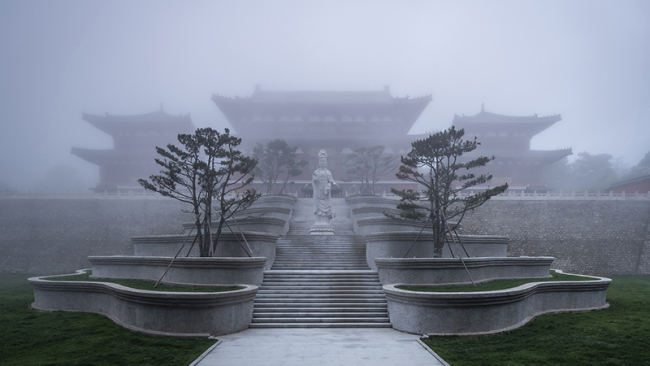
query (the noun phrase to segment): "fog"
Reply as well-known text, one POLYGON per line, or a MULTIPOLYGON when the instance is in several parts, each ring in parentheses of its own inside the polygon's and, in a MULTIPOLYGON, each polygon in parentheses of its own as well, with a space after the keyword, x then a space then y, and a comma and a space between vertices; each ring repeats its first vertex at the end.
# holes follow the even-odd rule
POLYGON ((484 102, 487 111, 510 115, 561 114, 563 120, 532 139, 532 149, 573 148, 573 152, 609 153, 635 166, 650 148, 650 1, 176 1, 45 1, 3 0, 0 6, 0 184, 19 190, 34 190, 50 169, 61 165, 77 169, 82 187, 93 187, 99 180, 98 167, 69 153, 71 147, 112 148, 112 138, 81 119, 82 113, 140 114, 157 110, 161 104, 168 114, 191 114, 194 126, 228 127, 228 123, 211 99, 211 94, 249 96, 257 83, 267 90, 380 90, 388 84, 394 96, 431 94, 433 99, 410 133, 418 133, 448 128, 455 114, 476 115, 484 102))

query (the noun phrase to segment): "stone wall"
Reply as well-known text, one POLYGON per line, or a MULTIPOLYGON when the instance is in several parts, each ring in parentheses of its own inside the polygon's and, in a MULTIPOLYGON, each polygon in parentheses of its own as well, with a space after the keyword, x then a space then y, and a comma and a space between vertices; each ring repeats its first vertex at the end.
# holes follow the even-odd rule
POLYGON ((532 256, 548 255, 556 257, 553 267, 567 271, 588 274, 624 274, 643 273, 650 274, 650 231, 648 227, 650 220, 650 201, 610 201, 594 200, 554 201, 530 200, 491 200, 464 218, 462 234, 487 234, 508 236, 511 240, 508 250, 508 255, 519 256, 523 255, 532 256))
POLYGON ((93 255, 133 255, 133 247, 130 241, 130 236, 156 234, 174 234, 181 233, 181 222, 191 220, 191 215, 181 213, 182 203, 169 199, 28 199, 0 199, 0 272, 22 272, 40 274, 50 274, 65 273, 78 269, 91 267, 86 256, 93 255))
MULTIPOLYGON (((181 223, 192 221, 192 216, 181 212, 182 204, 170 199, 134 198, 40 199, 36 198, 0 199, 0 272, 25 272, 39 274, 56 274, 89 267, 88 255, 133 255, 130 236, 181 233, 181 223)), ((463 234, 505 235, 510 237, 509 255, 549 255, 557 258, 553 267, 572 272, 588 274, 615 274, 638 273, 650 274, 650 201, 554 200, 495 200, 468 214, 463 222, 463 234)))

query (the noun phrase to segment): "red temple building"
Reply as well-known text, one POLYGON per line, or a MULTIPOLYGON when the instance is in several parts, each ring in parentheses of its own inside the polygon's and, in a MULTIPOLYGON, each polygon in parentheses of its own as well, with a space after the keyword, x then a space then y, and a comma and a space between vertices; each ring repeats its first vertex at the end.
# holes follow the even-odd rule
POLYGON ((181 133, 193 133, 194 127, 189 115, 172 116, 161 110, 146 114, 125 116, 109 115, 102 116, 87 114, 82 114, 82 119, 113 137, 114 149, 90 149, 73 147, 71 153, 76 155, 87 161, 99 166, 100 181, 94 191, 124 191, 142 188, 136 180, 160 173, 161 167, 155 163, 155 158, 159 157, 156 152, 156 146, 164 147, 170 143, 178 143, 177 135, 181 133))
POLYGON ((536 115, 530 116, 509 116, 486 112, 482 106, 481 112, 473 116, 461 116, 455 115, 452 124, 457 129, 465 128, 465 137, 472 140, 475 135, 481 144, 475 151, 463 156, 470 159, 480 156, 495 156, 495 160, 491 161, 483 168, 476 168, 476 172, 488 172, 494 176, 490 183, 491 186, 500 185, 507 182, 512 190, 546 190, 543 174, 543 168, 573 153, 571 148, 555 150, 530 150, 530 141, 532 137, 550 127, 561 119, 560 115, 540 117, 536 115))
MULTIPOLYGON (((228 97, 213 95, 212 99, 233 127, 237 135, 242 138, 242 147, 249 155, 257 142, 264 144, 274 139, 282 139, 292 146, 297 146, 299 158, 308 161, 301 175, 292 180, 302 187, 311 182, 311 175, 318 166, 318 153, 322 148, 328 152, 328 168, 343 190, 351 193, 354 182, 344 183, 347 177, 344 165, 345 158, 355 149, 383 144, 386 148, 385 153, 396 156, 405 155, 411 148, 410 143, 417 138, 407 133, 432 99, 430 95, 414 98, 392 96, 387 86, 381 91, 265 91, 258 86, 250 97, 228 97)), ((381 190, 389 191, 390 186, 404 185, 391 173, 381 178, 381 190)), ((298 191, 297 186, 290 191, 298 191)))

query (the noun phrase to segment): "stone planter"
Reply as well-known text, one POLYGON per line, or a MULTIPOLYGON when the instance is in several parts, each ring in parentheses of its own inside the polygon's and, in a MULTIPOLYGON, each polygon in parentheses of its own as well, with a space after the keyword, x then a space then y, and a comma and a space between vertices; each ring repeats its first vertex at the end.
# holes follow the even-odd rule
POLYGON ((280 219, 287 221, 290 219, 292 210, 290 208, 278 207, 270 206, 272 207, 251 207, 247 209, 240 211, 235 214, 236 219, 239 220, 246 217, 272 217, 280 219))
MULTIPOLYGON (((269 234, 257 232, 243 232, 244 236, 250 247, 254 257, 267 257, 264 267, 264 271, 270 269, 276 257, 276 245, 278 236, 274 234, 269 234)), ((215 249, 215 257, 248 257, 248 255, 241 245, 247 246, 243 238, 240 233, 230 234, 222 234, 218 244, 215 249)))
MULTIPOLYGON (((467 284, 471 283, 464 266, 459 258, 374 258, 381 284, 393 284, 397 283, 414 285, 467 284)), ((473 280, 477 283, 500 279, 533 278, 550 278, 549 272, 554 257, 505 257, 503 258, 463 258, 473 280)))
POLYGON ((373 196, 355 196, 351 197, 347 197, 346 201, 349 205, 351 210, 363 207, 372 207, 391 208, 395 209, 400 201, 395 199, 390 199, 381 197, 373 196))
POLYGON ((395 208, 391 208, 372 206, 362 207, 356 208, 351 210, 351 217, 356 221, 361 219, 372 218, 382 218, 386 217, 383 213, 393 214, 391 215, 399 216, 402 211, 395 208))
MULTIPOLYGON (((263 278, 264 266, 267 260, 263 257, 180 257, 175 260, 164 278, 165 282, 187 284, 240 284, 261 285, 263 278)), ((88 259, 92 265, 93 277, 98 278, 114 278, 129 279, 158 280, 171 262, 172 257, 102 256, 89 256, 88 259)))
MULTIPOLYGON (((253 217, 249 216, 241 219, 236 217, 236 224, 232 219, 227 221, 226 222, 234 232, 238 232, 240 230, 246 232, 259 232, 278 235, 285 235, 289 228, 289 222, 275 217, 253 217)), ((185 223, 182 225, 186 235, 193 229, 194 223, 185 223)), ((222 230, 223 233, 230 233, 230 230, 226 224, 224 224, 222 230)), ((211 227, 212 233, 216 232, 216 222, 213 222, 211 227)))
MULTIPOLYGON (((433 255, 433 242, 430 232, 425 231, 418 236, 419 231, 407 231, 381 232, 363 235, 366 241, 366 255, 368 264, 372 269, 376 269, 374 258, 403 258, 408 251, 407 258, 431 258, 433 255), (417 236, 414 246, 413 243, 417 236), (409 253, 412 244, 413 246, 409 253)), ((465 248, 471 256, 480 257, 506 257, 509 238, 501 236, 475 235, 460 235, 460 238, 465 248)), ((447 244, 443 249, 443 257, 451 257, 451 253, 447 244)), ((454 256, 458 256, 456 248, 452 243, 454 256)), ((458 246, 464 258, 466 256, 463 250, 458 246)))
POLYGON ((241 285, 244 289, 226 292, 167 292, 139 290, 107 282, 71 281, 52 281, 47 279, 57 276, 31 277, 28 282, 33 286, 35 301, 32 305, 34 309, 53 311, 53 310, 89 312, 104 315, 119 325, 132 331, 157 336, 190 337, 206 337, 212 335, 224 335, 247 329, 252 320, 253 303, 258 287, 249 285, 241 285))
MULTIPOLYGON (((158 256, 171 257, 175 256, 181 247, 184 240, 186 240, 185 245, 179 256, 185 257, 191 245, 193 239, 192 235, 188 238, 186 233, 183 235, 153 235, 132 237, 131 240, 134 246, 134 256, 158 256)), ((251 248, 255 257, 265 257, 268 259, 263 269, 269 269, 272 265, 276 255, 276 243, 279 235, 247 231, 243 233, 251 248)), ((218 244, 215 251, 215 257, 248 257, 248 254, 244 250, 239 243, 246 245, 240 232, 235 235, 231 233, 222 233, 218 244)), ((198 244, 195 244, 189 256, 195 257, 199 256, 198 244)))
POLYGON ((297 200, 297 198, 292 196, 262 196, 252 204, 250 208, 269 207, 278 207, 291 209, 297 200))
MULTIPOLYGON (((407 220, 393 219, 385 216, 381 217, 373 217, 356 220, 354 224, 354 229, 357 234, 362 235, 378 233, 409 231, 407 232, 415 231, 416 235, 422 228, 423 224, 417 221, 407 220)), ((427 225, 422 233, 423 236, 427 234, 427 230, 431 233, 431 223, 427 223, 427 225)))
MULTIPOLYGON (((185 246, 181 253, 179 256, 185 257, 192 244, 193 236, 188 236, 186 233, 181 235, 152 235, 131 237, 131 242, 133 243, 135 256, 159 256, 172 257, 176 255, 185 240, 185 246)), ((195 243, 190 254, 193 257, 199 257, 198 243, 195 243)))
POLYGON ((538 282, 530 283, 510 289, 497 291, 479 292, 416 292, 396 288, 397 284, 383 286, 388 302, 388 309, 391 323, 395 329, 414 334, 445 335, 477 335, 497 333, 514 329, 522 326, 537 316, 548 313, 583 311, 607 308, 606 291, 612 280, 596 276, 594 281, 538 282))

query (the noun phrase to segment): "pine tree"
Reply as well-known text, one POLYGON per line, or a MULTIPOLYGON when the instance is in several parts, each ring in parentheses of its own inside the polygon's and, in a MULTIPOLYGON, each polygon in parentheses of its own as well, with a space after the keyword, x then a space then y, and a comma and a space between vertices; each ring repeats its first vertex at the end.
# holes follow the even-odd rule
POLYGON ((434 245, 434 257, 441 257, 446 233, 455 229, 462 220, 466 212, 480 206, 492 197, 507 190, 507 184, 488 189, 476 194, 465 196, 460 195, 461 191, 479 185, 488 183, 493 175, 484 174, 478 175, 468 172, 472 168, 484 166, 495 157, 480 157, 467 161, 459 159, 463 154, 474 151, 479 143, 475 140, 463 140, 464 129, 457 130, 453 127, 431 135, 424 139, 412 142, 412 149, 406 156, 401 158, 402 165, 396 175, 399 179, 414 182, 424 187, 421 191, 392 189, 393 193, 401 197, 401 203, 396 207, 402 211, 400 216, 405 219, 417 220, 424 223, 431 222, 434 245))

